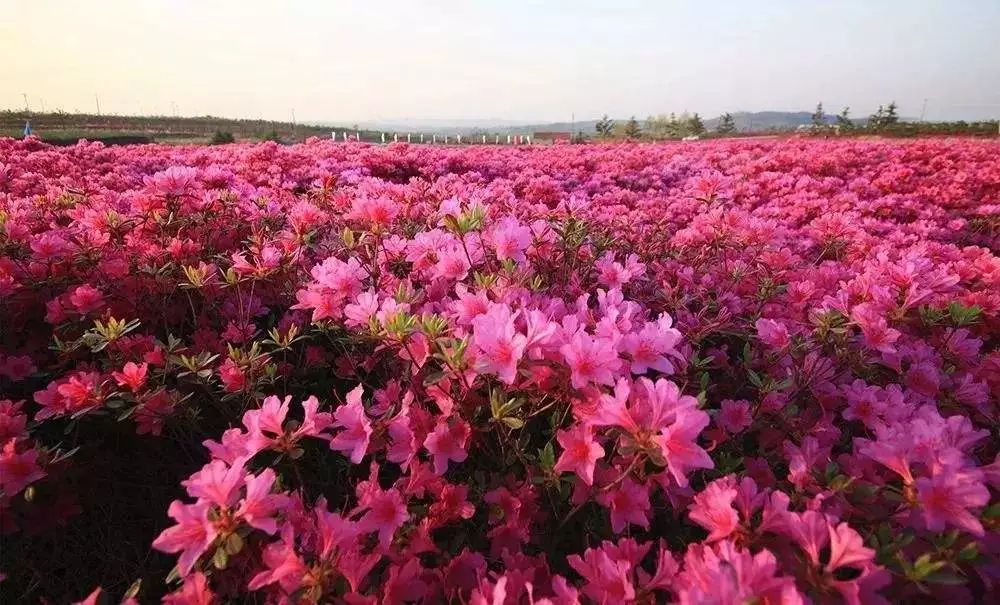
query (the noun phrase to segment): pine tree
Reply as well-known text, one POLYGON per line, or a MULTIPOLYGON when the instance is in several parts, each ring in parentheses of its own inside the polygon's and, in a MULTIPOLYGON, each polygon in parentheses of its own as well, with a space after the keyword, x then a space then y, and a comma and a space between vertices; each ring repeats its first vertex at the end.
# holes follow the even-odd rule
POLYGON ((892 125, 899 122, 897 111, 898 106, 894 100, 888 106, 885 111, 884 119, 883 121, 885 125, 892 125))
POLYGON ((729 112, 722 114, 717 130, 718 133, 725 134, 733 133, 736 130, 734 118, 729 112))
POLYGON ((695 135, 700 135, 704 133, 706 129, 702 120, 696 111, 689 119, 687 123, 687 129, 690 134, 695 135))
POLYGON ((841 113, 836 116, 837 126, 843 129, 850 129, 854 127, 854 123, 849 117, 849 112, 850 108, 846 105, 841 112, 841 113))
POLYGON ((876 112, 869 117, 868 126, 869 128, 876 129, 883 127, 885 116, 885 108, 881 105, 879 105, 876 112))
POLYGON ((615 122, 609 118, 606 113, 595 125, 595 129, 599 136, 604 137, 608 137, 612 135, 615 126, 615 122))
POLYGON ((822 102, 818 102, 815 112, 811 115, 811 122, 814 127, 821 127, 826 126, 826 116, 824 112, 822 102))
POLYGON ((635 139, 640 137, 642 133, 642 130, 639 123, 633 115, 626 124, 623 133, 625 137, 635 139))
POLYGON ((682 136, 682 127, 675 113, 670 112, 667 128, 668 136, 672 138, 678 138, 682 136))

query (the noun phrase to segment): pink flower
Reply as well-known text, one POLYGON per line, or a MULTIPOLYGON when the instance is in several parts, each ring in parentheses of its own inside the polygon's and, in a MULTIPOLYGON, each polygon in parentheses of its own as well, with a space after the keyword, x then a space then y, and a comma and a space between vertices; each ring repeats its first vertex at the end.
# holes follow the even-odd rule
POLYGON ((38 453, 34 448, 18 453, 17 440, 12 438, 5 443, 0 451, 0 489, 6 497, 12 497, 20 492, 29 485, 47 476, 37 463, 38 453))
POLYGON ((438 423, 435 428, 427 437, 424 442, 424 446, 433 457, 434 461, 434 470, 436 474, 441 475, 447 471, 449 461, 462 462, 467 458, 468 454, 465 448, 471 432, 469 424, 462 420, 457 420, 450 425, 444 422, 438 423))
POLYGON ((247 587, 251 590, 255 590, 276 582, 286 594, 297 591, 308 573, 308 568, 294 548, 294 535, 291 525, 286 525, 280 540, 267 545, 262 554, 265 570, 258 573, 250 580, 247 587))
POLYGON ((277 532, 277 522, 273 517, 287 505, 289 499, 283 495, 270 493, 276 480, 276 475, 272 469, 268 468, 257 475, 247 475, 245 482, 246 489, 245 494, 236 512, 237 516, 251 526, 272 535, 277 532))
POLYGON ((786 605, 801 605, 805 602, 797 589, 793 578, 778 575, 779 569, 775 556, 769 550, 763 550, 755 554, 737 547, 729 540, 718 542, 715 546, 695 544, 689 546, 684 559, 684 570, 679 574, 675 587, 678 603, 682 605, 699 605, 705 603, 741 603, 756 602, 786 605))
POLYGON ((181 576, 187 576, 201 555, 215 540, 217 532, 207 515, 211 504, 205 500, 192 504, 185 504, 175 499, 168 508, 168 515, 175 520, 177 524, 166 529, 153 541, 152 546, 158 550, 169 553, 181 553, 177 563, 181 576))
POLYGON ((527 340, 525 336, 517 332, 514 326, 516 314, 512 314, 506 305, 494 305, 487 313, 477 316, 472 322, 475 346, 479 349, 476 359, 476 370, 481 373, 493 373, 505 383, 509 385, 515 382, 517 374, 517 365, 524 353, 527 340))
POLYGON ((26 355, 14 356, 5 356, 0 353, 0 376, 5 376, 14 382, 18 382, 30 376, 38 370, 30 356, 26 355))
POLYGON ((681 354, 675 349, 681 340, 681 333, 672 327, 672 321, 669 315, 663 313, 656 322, 647 322, 640 332, 625 335, 622 341, 622 349, 632 358, 631 367, 632 373, 638 375, 644 374, 651 368, 665 374, 673 374, 675 369, 668 356, 681 359, 681 354))
POLYGON ((167 391, 162 389, 153 393, 145 395, 141 398, 139 406, 135 410, 134 415, 137 427, 136 434, 145 434, 160 435, 166 419, 173 413, 176 402, 167 391))
POLYGON ((460 246, 454 245, 439 251, 439 258, 433 269, 433 276, 439 279, 443 279, 451 281, 462 281, 467 277, 472 265, 465 250, 460 246))
POLYGON ((145 178, 145 185, 155 194, 166 197, 180 197, 192 195, 198 186, 198 169, 186 166, 172 166, 167 169, 145 178))
POLYGON ((593 477, 597 460, 605 456, 605 452, 602 446, 594 441, 591 428, 583 424, 578 424, 570 429, 557 431, 556 438, 564 450, 554 467, 555 472, 575 472, 587 486, 593 485, 593 477))
POLYGON ((359 385, 347 395, 347 403, 337 408, 334 414, 333 427, 345 429, 331 439, 330 444, 331 449, 347 454, 352 463, 357 464, 364 458, 372 432, 372 427, 367 417, 361 400, 363 391, 363 385, 359 385))
POLYGON ((740 432, 749 427, 753 423, 753 418, 750 412, 750 405, 748 401, 742 400, 733 401, 728 399, 721 402, 721 408, 715 418, 716 424, 730 434, 735 434, 740 432))
POLYGON ((851 316, 862 331, 864 344, 869 348, 887 354, 895 353, 896 349, 894 345, 900 335, 899 331, 889 327, 887 320, 870 304, 866 303, 856 306, 853 310, 851 316))
POLYGON ((969 509, 977 509, 989 503, 990 498, 988 490, 982 483, 979 471, 945 467, 934 473, 930 478, 917 478, 918 502, 929 530, 942 531, 947 524, 962 529, 976 536, 984 535, 983 526, 976 516, 969 512, 969 509))
POLYGON ((446 484, 436 496, 437 500, 432 504, 429 512, 435 523, 446 523, 452 520, 471 518, 475 513, 475 506, 467 501, 469 488, 467 486, 446 484))
POLYGON ((696 444, 697 437, 709 422, 708 415, 700 411, 692 411, 678 414, 676 421, 665 429, 660 435, 654 438, 661 448, 667 463, 668 470, 676 482, 682 487, 688 484, 687 475, 691 470, 701 468, 708 469, 714 467, 714 463, 705 450, 696 444))
POLYGON ((30 247, 34 253, 34 257, 40 261, 49 261, 63 256, 66 252, 70 250, 71 246, 59 233, 46 232, 31 238, 30 247))
POLYGON ((8 400, 0 400, 0 443, 6 444, 10 440, 20 441, 28 436, 25 430, 27 423, 27 416, 21 409, 23 402, 15 402, 8 400))
POLYGON ((419 445, 411 425, 408 409, 404 408, 389 424, 388 431, 390 442, 386 457, 389 461, 399 464, 404 470, 408 468, 416 456, 419 445))
POLYGON ((190 478, 181 482, 191 496, 211 503, 221 507, 229 507, 237 501, 240 489, 243 485, 246 474, 242 459, 230 466, 220 460, 212 460, 201 469, 190 476, 190 478))
POLYGON ((831 573, 842 567, 848 566, 857 567, 867 566, 875 558, 875 551, 864 546, 863 538, 846 523, 840 523, 835 527, 831 524, 829 528, 830 546, 830 556, 827 568, 831 573))
POLYGON ((382 197, 376 198, 359 197, 354 200, 350 212, 346 214, 345 218, 358 221, 375 230, 389 226, 400 212, 400 206, 390 199, 382 197))
POLYGON ((531 230, 523 225, 516 219, 512 217, 505 217, 488 234, 487 239, 493 247, 498 260, 512 260, 522 263, 526 261, 525 252, 532 240, 531 230))
POLYGON ((928 362, 922 362, 911 367, 906 375, 906 384, 910 389, 927 397, 935 397, 940 389, 940 380, 938 367, 928 362))
POLYGON ((631 572, 635 566, 633 562, 627 559, 612 556, 607 546, 611 543, 605 542, 603 548, 587 548, 582 558, 578 555, 570 555, 566 560, 584 579, 583 593, 596 603, 631 603, 636 595, 635 588, 631 580, 631 572))
POLYGON ((695 398, 681 394, 677 385, 666 379, 660 379, 655 382, 640 377, 631 387, 626 379, 620 379, 616 385, 614 396, 604 395, 592 421, 599 426, 618 426, 627 433, 628 445, 646 448, 655 448, 666 464, 669 471, 680 486, 687 486, 687 473, 696 468, 713 468, 713 462, 704 449, 697 445, 697 437, 710 421, 708 414, 696 408, 699 403, 695 398))
POLYGON ((375 316, 379 309, 379 302, 377 294, 371 290, 358 294, 352 303, 347 304, 344 308, 345 324, 351 327, 364 327, 368 325, 371 318, 375 316))
POLYGON ((615 261, 613 252, 609 251, 593 264, 598 272, 598 279, 601 284, 611 288, 620 288, 631 280, 644 274, 646 269, 645 264, 639 262, 639 257, 633 253, 628 256, 624 265, 615 261))
POLYGON ((574 388, 581 389, 591 383, 610 386, 614 384, 616 372, 620 369, 621 361, 615 348, 609 341, 601 338, 594 338, 578 331, 568 343, 559 348, 571 372, 571 383, 574 388))
POLYGON ((68 414, 74 416, 81 415, 103 405, 104 395, 102 388, 104 382, 97 372, 77 372, 66 378, 50 383, 45 390, 34 393, 34 400, 44 408, 36 414, 35 419, 40 420, 68 414))
POLYGON ((145 383, 149 364, 145 363, 136 364, 133 362, 127 362, 121 371, 112 372, 113 377, 119 386, 128 387, 132 392, 137 392, 145 383))
POLYGON ((790 339, 788 331, 784 324, 771 319, 761 318, 756 321, 755 325, 759 339, 766 344, 778 350, 784 350, 790 345, 790 339))
POLYGON ((731 476, 726 478, 716 480, 708 484, 703 491, 694 497, 693 503, 689 507, 691 519, 710 532, 706 542, 714 542, 727 537, 735 531, 739 522, 739 517, 733 505, 738 494, 731 476))
POLYGON ((618 487, 598 495, 597 499, 599 503, 610 509, 612 532, 621 533, 629 523, 649 529, 649 514, 651 507, 649 499, 649 486, 639 484, 627 477, 618 487))
POLYGON ((368 510, 359 522, 359 529, 364 532, 378 531, 381 548, 387 548, 392 540, 394 534, 409 518, 406 506, 399 491, 395 489, 384 491, 379 489, 367 499, 364 505, 368 510))
POLYGON ((227 392, 232 393, 241 391, 245 388, 247 380, 246 376, 242 370, 234 360, 228 358, 218 367, 219 376, 227 392))
POLYGON ((163 605, 212 605, 216 602, 215 595, 210 589, 205 575, 200 572, 196 572, 186 577, 180 590, 164 596, 162 601, 163 605))
POLYGON ((85 284, 74 289, 69 298, 70 302, 78 313, 82 315, 86 315, 104 306, 104 302, 103 295, 101 291, 89 285, 85 284))

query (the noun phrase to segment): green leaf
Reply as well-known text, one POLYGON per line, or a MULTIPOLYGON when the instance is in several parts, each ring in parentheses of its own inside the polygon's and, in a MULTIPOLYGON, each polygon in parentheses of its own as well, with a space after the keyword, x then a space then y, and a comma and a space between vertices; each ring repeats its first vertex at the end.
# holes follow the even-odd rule
POLYGON ((244 546, 244 539, 237 533, 233 533, 229 535, 224 544, 224 549, 227 555, 234 555, 240 552, 244 546))
POLYGON ((924 578, 925 581, 936 584, 949 585, 963 585, 967 583, 967 579, 959 574, 956 573, 949 570, 940 570, 929 575, 924 578))
POLYGON ((218 548, 215 552, 213 557, 212 562, 215 568, 221 570, 225 569, 228 564, 229 557, 224 548, 218 548))
POLYGON ((142 579, 140 578, 134 581, 123 595, 123 599, 136 598, 138 595, 142 585, 142 579))
POLYGON ((960 550, 957 556, 960 561, 971 561, 976 559, 979 556, 978 545, 973 542, 968 544, 960 550))
POLYGON ((542 449, 539 455, 539 460, 542 468, 547 471, 552 469, 555 464, 555 458, 554 449, 552 443, 550 442, 542 449))
POLYGON ((524 421, 519 418, 515 417, 506 417, 502 419, 502 422, 512 429, 520 429, 525 425, 524 421))

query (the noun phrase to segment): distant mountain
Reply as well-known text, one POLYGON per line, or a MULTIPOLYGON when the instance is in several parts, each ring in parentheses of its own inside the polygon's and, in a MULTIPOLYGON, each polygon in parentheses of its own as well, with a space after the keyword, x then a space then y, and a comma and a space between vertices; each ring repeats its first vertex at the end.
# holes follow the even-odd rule
MULTIPOLYGON (((791 130, 803 125, 812 124, 812 112, 805 111, 793 112, 771 111, 763 111, 761 112, 733 112, 732 114, 737 130, 744 131, 775 130, 791 130)), ((708 130, 713 130, 717 128, 721 120, 721 116, 704 120, 705 125, 708 130)), ((825 121, 829 124, 836 123, 836 117, 828 114, 825 121)))

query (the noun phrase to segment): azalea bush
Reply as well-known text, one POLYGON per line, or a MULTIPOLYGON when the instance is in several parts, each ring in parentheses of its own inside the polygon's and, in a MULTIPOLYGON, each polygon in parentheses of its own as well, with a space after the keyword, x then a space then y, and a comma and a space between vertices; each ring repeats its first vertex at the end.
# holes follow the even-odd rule
POLYGON ((204 603, 480 604, 982 602, 997 593, 1000 514, 997 423, 1000 388, 1000 154, 993 142, 748 141, 677 145, 589 145, 528 148, 337 144, 316 139, 301 145, 50 147, 32 138, 0 142, 0 593, 8 600, 204 603))

